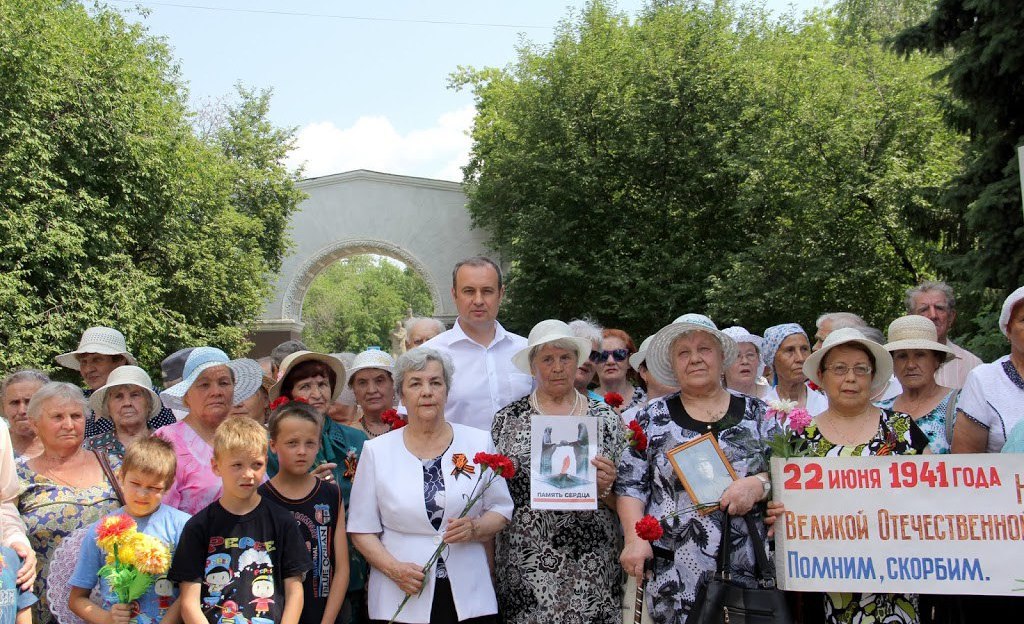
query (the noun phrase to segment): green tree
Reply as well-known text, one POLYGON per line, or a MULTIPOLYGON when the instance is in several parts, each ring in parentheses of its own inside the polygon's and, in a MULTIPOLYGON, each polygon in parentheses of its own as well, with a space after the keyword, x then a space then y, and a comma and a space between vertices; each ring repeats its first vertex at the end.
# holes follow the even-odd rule
POLYGON ((416 316, 433 315, 433 302, 425 281, 409 267, 402 269, 378 256, 358 255, 333 264, 315 278, 306 295, 303 306, 303 340, 311 349, 323 352, 361 351, 371 346, 378 346, 390 351, 390 334, 411 308, 416 316))
POLYGON ((240 93, 227 118, 230 122, 203 140, 194 133, 182 83, 166 45, 115 11, 101 8, 88 12, 78 3, 55 0, 0 0, 0 221, 0 321, 0 369, 29 364, 53 369, 52 356, 73 346, 84 327, 105 323, 123 330, 136 357, 152 370, 167 353, 183 346, 210 343, 239 354, 245 346, 245 336, 268 294, 267 277, 278 265, 283 253, 283 225, 299 199, 293 188, 297 178, 280 167, 292 134, 275 130, 265 123, 267 94, 240 93))
POLYGON ((1024 283, 1024 220, 1021 209, 1021 185, 1016 149, 1024 140, 1024 13, 1016 0, 938 0, 926 20, 901 32, 895 40, 896 49, 908 54, 919 49, 934 54, 945 63, 936 76, 949 91, 945 107, 950 126, 969 134, 971 140, 963 161, 964 169, 945 186, 941 204, 954 216, 944 226, 940 265, 960 290, 960 327, 974 335, 967 345, 989 359, 1005 353, 1005 341, 999 336, 995 321, 1000 303, 1010 291, 1024 283))
POLYGON ((594 1, 578 16, 563 23, 550 49, 522 46, 516 62, 505 69, 463 69, 453 77, 453 85, 472 87, 477 105, 471 160, 464 173, 475 223, 492 232, 492 243, 510 263, 508 324, 523 331, 539 318, 590 315, 645 336, 684 311, 707 311, 721 324, 742 323, 755 330, 783 320, 809 324, 821 311, 851 309, 882 325, 898 312, 904 288, 933 271, 927 252, 935 246, 936 190, 955 170, 962 138, 942 124, 937 87, 927 78, 940 64, 920 54, 906 61, 881 47, 877 29, 884 20, 823 10, 801 18, 772 18, 756 8, 737 9, 729 3, 655 3, 632 24, 602 1, 594 1))

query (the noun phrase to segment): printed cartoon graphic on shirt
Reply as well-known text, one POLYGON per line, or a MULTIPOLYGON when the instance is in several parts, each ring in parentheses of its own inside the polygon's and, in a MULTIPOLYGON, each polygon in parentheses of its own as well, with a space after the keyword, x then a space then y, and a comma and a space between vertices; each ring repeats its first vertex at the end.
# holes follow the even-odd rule
POLYGON ((273 541, 259 542, 249 537, 212 537, 209 541, 209 555, 206 560, 204 580, 208 590, 203 600, 206 609, 216 609, 220 612, 216 620, 219 624, 273 624, 272 616, 267 618, 272 609, 275 586, 273 577, 274 565, 269 553, 275 549, 273 541))
POLYGON ((161 621, 174 601, 174 584, 165 576, 160 576, 154 583, 154 592, 157 596, 158 616, 161 621))
POLYGON ((207 557, 205 568, 204 579, 208 589, 208 595, 203 599, 204 605, 215 606, 219 604, 224 590, 231 582, 233 578, 233 573, 231 567, 231 556, 226 553, 216 553, 207 557))
POLYGON ((274 585, 272 577, 272 568, 268 569, 261 569, 257 571, 257 575, 251 586, 251 593, 255 598, 249 602, 255 605, 254 611, 257 616, 264 616, 270 611, 270 607, 275 601, 271 598, 274 594, 274 585))
POLYGON ((227 600, 221 608, 220 606, 221 614, 218 620, 218 624, 246 624, 245 618, 239 613, 238 606, 233 600, 227 600))

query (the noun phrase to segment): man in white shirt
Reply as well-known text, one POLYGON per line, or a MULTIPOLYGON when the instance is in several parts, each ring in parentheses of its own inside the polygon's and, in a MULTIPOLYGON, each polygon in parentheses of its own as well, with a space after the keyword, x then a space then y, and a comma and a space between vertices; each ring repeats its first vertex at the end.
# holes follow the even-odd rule
POLYGON ((455 371, 448 397, 445 415, 447 420, 489 431, 496 412, 510 403, 528 394, 532 386, 532 377, 521 373, 512 363, 512 356, 528 345, 525 338, 506 331, 496 320, 504 290, 500 268, 489 258, 477 256, 458 262, 453 272, 452 296, 458 311, 458 317, 453 328, 427 341, 423 346, 447 352, 453 360, 455 371))
POLYGON ((955 296, 952 288, 942 281, 925 281, 916 287, 907 291, 906 306, 907 314, 915 314, 927 317, 936 325, 937 341, 950 347, 958 357, 943 364, 935 373, 935 380, 938 385, 950 388, 962 389, 970 370, 983 363, 977 356, 953 343, 948 338, 948 333, 956 319, 955 296))

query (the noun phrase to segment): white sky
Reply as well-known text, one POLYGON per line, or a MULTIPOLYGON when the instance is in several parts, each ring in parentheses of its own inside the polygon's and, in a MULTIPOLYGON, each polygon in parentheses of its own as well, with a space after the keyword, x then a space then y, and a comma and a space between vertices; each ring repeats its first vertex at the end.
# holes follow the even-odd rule
MULTIPOLYGON (((167 38, 189 87, 193 105, 232 94, 235 82, 258 88, 273 87, 271 118, 276 125, 297 127, 298 144, 291 161, 294 166, 304 162, 306 178, 363 168, 392 173, 461 181, 460 167, 467 162, 470 143, 467 133, 474 115, 471 92, 447 89, 447 76, 461 66, 504 66, 514 59, 516 45, 522 38, 538 44, 550 43, 557 21, 585 5, 585 0, 433 0, 380 0, 369 4, 336 0, 107 0, 110 6, 124 11, 138 6, 150 12, 143 20, 152 33, 167 38)), ((766 5, 774 11, 802 10, 823 4, 823 0, 766 0, 766 5)), ((619 0, 618 7, 632 16, 644 5, 643 0, 619 0)))

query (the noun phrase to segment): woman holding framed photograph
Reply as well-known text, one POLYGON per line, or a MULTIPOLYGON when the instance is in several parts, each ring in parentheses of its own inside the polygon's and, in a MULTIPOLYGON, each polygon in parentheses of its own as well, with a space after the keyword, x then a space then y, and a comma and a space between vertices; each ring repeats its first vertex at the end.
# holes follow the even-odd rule
MULTIPOLYGON (((759 515, 770 492, 768 440, 781 431, 775 419, 765 419, 766 404, 756 398, 731 394, 721 384, 723 372, 735 357, 737 346, 731 337, 719 331, 711 319, 699 314, 686 314, 659 331, 652 340, 646 358, 647 367, 659 382, 681 390, 650 402, 635 419, 649 443, 629 446, 620 459, 614 493, 618 495, 617 508, 626 542, 619 561, 628 574, 639 579, 644 573, 645 562, 653 558, 653 578, 647 582, 646 598, 653 622, 683 624, 698 605, 695 598, 714 570, 724 520, 753 512, 759 515), (645 513, 660 519, 665 534, 652 544, 636 536, 635 524, 645 513), (695 505, 711 495, 724 513, 707 513, 709 508, 695 505), (730 484, 715 496, 706 489, 715 482, 730 484), (737 479, 718 482, 724 471, 737 479)), ((732 579, 756 588, 754 573, 755 557, 746 522, 737 519, 730 524, 733 535, 732 579)), ((759 519, 753 525, 764 533, 764 525, 759 519)))

